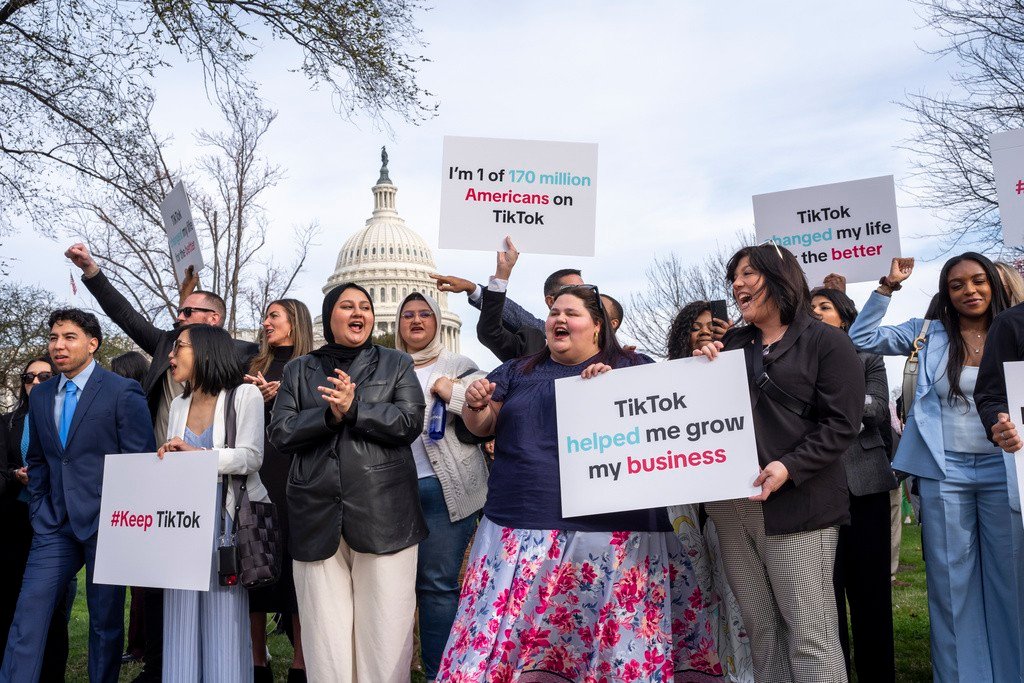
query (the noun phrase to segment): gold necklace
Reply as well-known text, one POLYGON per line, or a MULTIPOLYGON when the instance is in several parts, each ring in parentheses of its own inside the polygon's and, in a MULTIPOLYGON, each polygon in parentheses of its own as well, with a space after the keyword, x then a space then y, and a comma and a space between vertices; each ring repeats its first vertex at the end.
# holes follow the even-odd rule
POLYGON ((982 336, 982 333, 974 333, 977 339, 981 340, 980 343, 980 347, 976 347, 972 346, 965 333, 963 330, 960 330, 961 336, 967 348, 975 354, 981 354, 984 347, 984 341, 987 334, 982 336))

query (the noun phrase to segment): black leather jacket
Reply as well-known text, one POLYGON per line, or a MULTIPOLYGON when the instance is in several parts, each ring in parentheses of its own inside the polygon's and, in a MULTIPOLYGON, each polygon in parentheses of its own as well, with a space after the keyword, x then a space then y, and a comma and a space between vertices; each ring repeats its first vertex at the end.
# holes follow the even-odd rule
POLYGON ((393 553, 421 542, 428 534, 420 505, 416 470, 410 445, 422 432, 425 402, 410 355, 375 345, 357 356, 348 372, 356 386, 355 400, 358 404, 354 421, 346 420, 337 428, 328 425, 326 404, 316 387, 329 386, 319 358, 307 355, 293 360, 286 365, 268 429, 268 438, 280 451, 293 454, 287 486, 290 527, 289 549, 294 560, 319 562, 336 554, 341 536, 354 551, 378 554, 393 553))

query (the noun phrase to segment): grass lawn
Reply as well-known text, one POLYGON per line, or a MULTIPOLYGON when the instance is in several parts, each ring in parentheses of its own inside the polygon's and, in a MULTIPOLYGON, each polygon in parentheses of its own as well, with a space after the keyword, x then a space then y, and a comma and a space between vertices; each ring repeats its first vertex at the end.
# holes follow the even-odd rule
MULTIPOLYGON (((900 572, 893 593, 894 623, 896 652, 897 680, 908 683, 929 683, 932 679, 929 651, 928 620, 924 566, 921 553, 921 540, 920 527, 906 524, 903 529, 900 572)), ((88 619, 85 600, 84 571, 78 576, 79 588, 70 625, 70 653, 67 677, 68 682, 87 682, 86 661, 88 619)), ((285 681, 292 654, 288 639, 283 635, 273 635, 269 641, 275 680, 285 681)), ((122 669, 120 681, 131 681, 140 669, 140 665, 125 665, 122 669)), ((415 671, 411 675, 412 682, 421 683, 425 680, 420 672, 415 671)))

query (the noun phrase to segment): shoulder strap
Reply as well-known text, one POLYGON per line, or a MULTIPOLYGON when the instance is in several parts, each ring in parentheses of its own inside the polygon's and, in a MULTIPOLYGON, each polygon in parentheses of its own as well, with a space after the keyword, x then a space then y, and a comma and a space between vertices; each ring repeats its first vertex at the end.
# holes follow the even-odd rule
MULTIPOLYGON (((236 421, 237 417, 234 402, 237 386, 227 391, 225 398, 225 447, 234 448, 236 443, 237 426, 236 421)), ((226 503, 226 499, 228 487, 233 487, 235 483, 233 475, 225 475, 222 478, 222 493, 221 510, 223 515, 223 508, 226 503)), ((238 493, 236 490, 236 510, 238 505, 238 493)))
POLYGON ((228 391, 225 397, 225 445, 230 448, 234 448, 236 444, 237 426, 237 417, 234 402, 237 386, 228 391))
POLYGON ((759 334, 755 338, 753 368, 753 380, 758 389, 774 401, 793 413, 806 420, 815 420, 815 411, 813 406, 793 396, 777 385, 765 371, 763 359, 763 346, 759 334))

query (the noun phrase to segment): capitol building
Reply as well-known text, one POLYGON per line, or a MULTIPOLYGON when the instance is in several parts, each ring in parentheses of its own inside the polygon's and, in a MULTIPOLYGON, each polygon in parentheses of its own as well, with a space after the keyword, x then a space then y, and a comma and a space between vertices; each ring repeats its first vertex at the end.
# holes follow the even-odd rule
MULTIPOLYGON (((431 249, 419 234, 408 227, 397 212, 395 198, 398 190, 389 177, 387 153, 382 148, 382 165, 377 183, 372 187, 374 206, 372 214, 363 227, 345 242, 338 255, 335 269, 322 289, 324 293, 343 282, 355 282, 371 293, 375 312, 375 334, 397 334, 398 305, 412 292, 427 294, 438 302, 442 316, 440 322, 443 345, 451 351, 459 353, 461 319, 448 309, 448 294, 439 291, 429 274, 437 272, 431 249)), ((314 326, 317 344, 323 343, 319 316, 314 326)))

